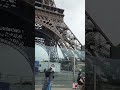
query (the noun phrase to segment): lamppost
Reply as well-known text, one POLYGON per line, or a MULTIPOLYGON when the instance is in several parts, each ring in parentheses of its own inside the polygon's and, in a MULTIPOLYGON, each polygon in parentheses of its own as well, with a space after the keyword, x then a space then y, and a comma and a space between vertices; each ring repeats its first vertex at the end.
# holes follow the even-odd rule
POLYGON ((75 83, 75 78, 76 66, 76 59, 77 55, 75 54, 74 54, 74 62, 73 66, 74 64, 73 69, 73 78, 74 78, 73 82, 75 83))
POLYGON ((73 75, 74 81, 75 83, 75 68, 76 70, 75 65, 75 55, 74 57, 74 64, 73 68, 74 66, 73 71, 73 75))
POLYGON ((48 70, 50 66, 50 50, 48 56, 49 57, 48 64, 48 70))

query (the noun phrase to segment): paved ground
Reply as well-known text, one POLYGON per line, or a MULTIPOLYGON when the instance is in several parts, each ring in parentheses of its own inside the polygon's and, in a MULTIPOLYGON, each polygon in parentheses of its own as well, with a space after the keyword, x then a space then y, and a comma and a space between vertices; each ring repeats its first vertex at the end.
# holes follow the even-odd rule
MULTIPOLYGON (((54 88, 51 90, 72 90, 74 89, 68 88, 54 88)), ((43 90, 40 88, 35 88, 35 90, 43 90)))
MULTIPOLYGON (((53 87, 52 90, 80 90, 78 87, 78 89, 66 88, 56 87, 58 88, 53 87)), ((42 90, 42 87, 37 85, 35 86, 35 90, 42 90)))
MULTIPOLYGON (((72 89, 73 77, 73 73, 71 72, 63 71, 59 73, 55 73, 54 75, 55 77, 52 83, 52 90, 75 90, 73 89, 72 89)), ((35 77, 35 81, 36 87, 35 85, 35 90, 42 90, 41 86, 42 87, 41 85, 43 85, 44 80, 43 82, 44 78, 44 73, 38 73, 40 74, 36 74, 35 77)), ((77 77, 78 73, 77 75, 76 73, 76 79, 77 77)), ((77 90, 79 90, 78 88, 77 90)))
MULTIPOLYGON (((73 79, 73 73, 71 72, 67 72, 63 71, 65 72, 55 73, 54 77, 55 75, 55 77, 52 83, 53 83, 53 87, 56 88, 56 87, 59 88, 59 87, 66 88, 71 88, 72 87, 73 79)), ((35 79, 35 84, 40 86, 43 85, 44 80, 43 82, 44 78, 44 73, 38 73, 40 74, 36 74, 35 79)), ((77 79, 77 75, 76 73, 76 77, 77 79)))
MULTIPOLYGON (((78 89, 66 88, 52 88, 52 90, 80 90, 78 87, 78 89)), ((35 90, 42 90, 42 88, 40 87, 36 87, 35 90)))

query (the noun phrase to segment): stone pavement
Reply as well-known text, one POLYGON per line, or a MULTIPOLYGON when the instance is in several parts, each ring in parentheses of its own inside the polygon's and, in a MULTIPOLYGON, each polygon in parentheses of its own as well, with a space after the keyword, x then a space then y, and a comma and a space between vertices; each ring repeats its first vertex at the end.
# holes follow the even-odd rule
MULTIPOLYGON (((51 90, 72 90, 74 89, 68 88, 54 88, 51 90)), ((35 90, 43 90, 40 88, 35 88, 35 90)))
MULTIPOLYGON (((81 89, 77 89, 67 88, 63 88, 57 87, 55 88, 55 87, 51 89, 53 90, 79 90, 81 89)), ((41 87, 37 85, 35 85, 35 90, 42 90, 42 87, 41 87)))

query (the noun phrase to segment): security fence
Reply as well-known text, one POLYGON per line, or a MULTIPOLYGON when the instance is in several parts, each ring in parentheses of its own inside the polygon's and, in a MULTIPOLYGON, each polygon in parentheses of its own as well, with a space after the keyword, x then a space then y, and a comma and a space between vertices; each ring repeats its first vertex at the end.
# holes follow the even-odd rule
POLYGON ((86 90, 119 90, 120 88, 120 66, 119 68, 120 64, 120 60, 114 59, 110 59, 98 57, 96 58, 97 57, 93 57, 87 56, 86 59, 86 70, 85 68, 86 72, 86 90))

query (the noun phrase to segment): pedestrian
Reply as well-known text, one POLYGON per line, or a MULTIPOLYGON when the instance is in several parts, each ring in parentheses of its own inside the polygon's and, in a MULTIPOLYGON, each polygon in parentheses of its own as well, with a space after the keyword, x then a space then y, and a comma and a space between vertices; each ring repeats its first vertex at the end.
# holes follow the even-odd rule
POLYGON ((80 86, 80 90, 85 90, 85 77, 83 77, 80 79, 80 83, 81 81, 82 83, 80 86))
POLYGON ((81 75, 83 74, 80 72, 79 72, 77 80, 78 85, 80 86, 80 90, 84 90, 85 88, 85 77, 81 75))
POLYGON ((48 90, 46 89, 51 88, 51 84, 53 79, 54 79, 55 66, 53 63, 50 68, 48 70, 44 69, 45 77, 45 81, 43 87, 43 89, 41 90, 48 90))
POLYGON ((85 90, 85 81, 81 86, 80 90, 85 90))

